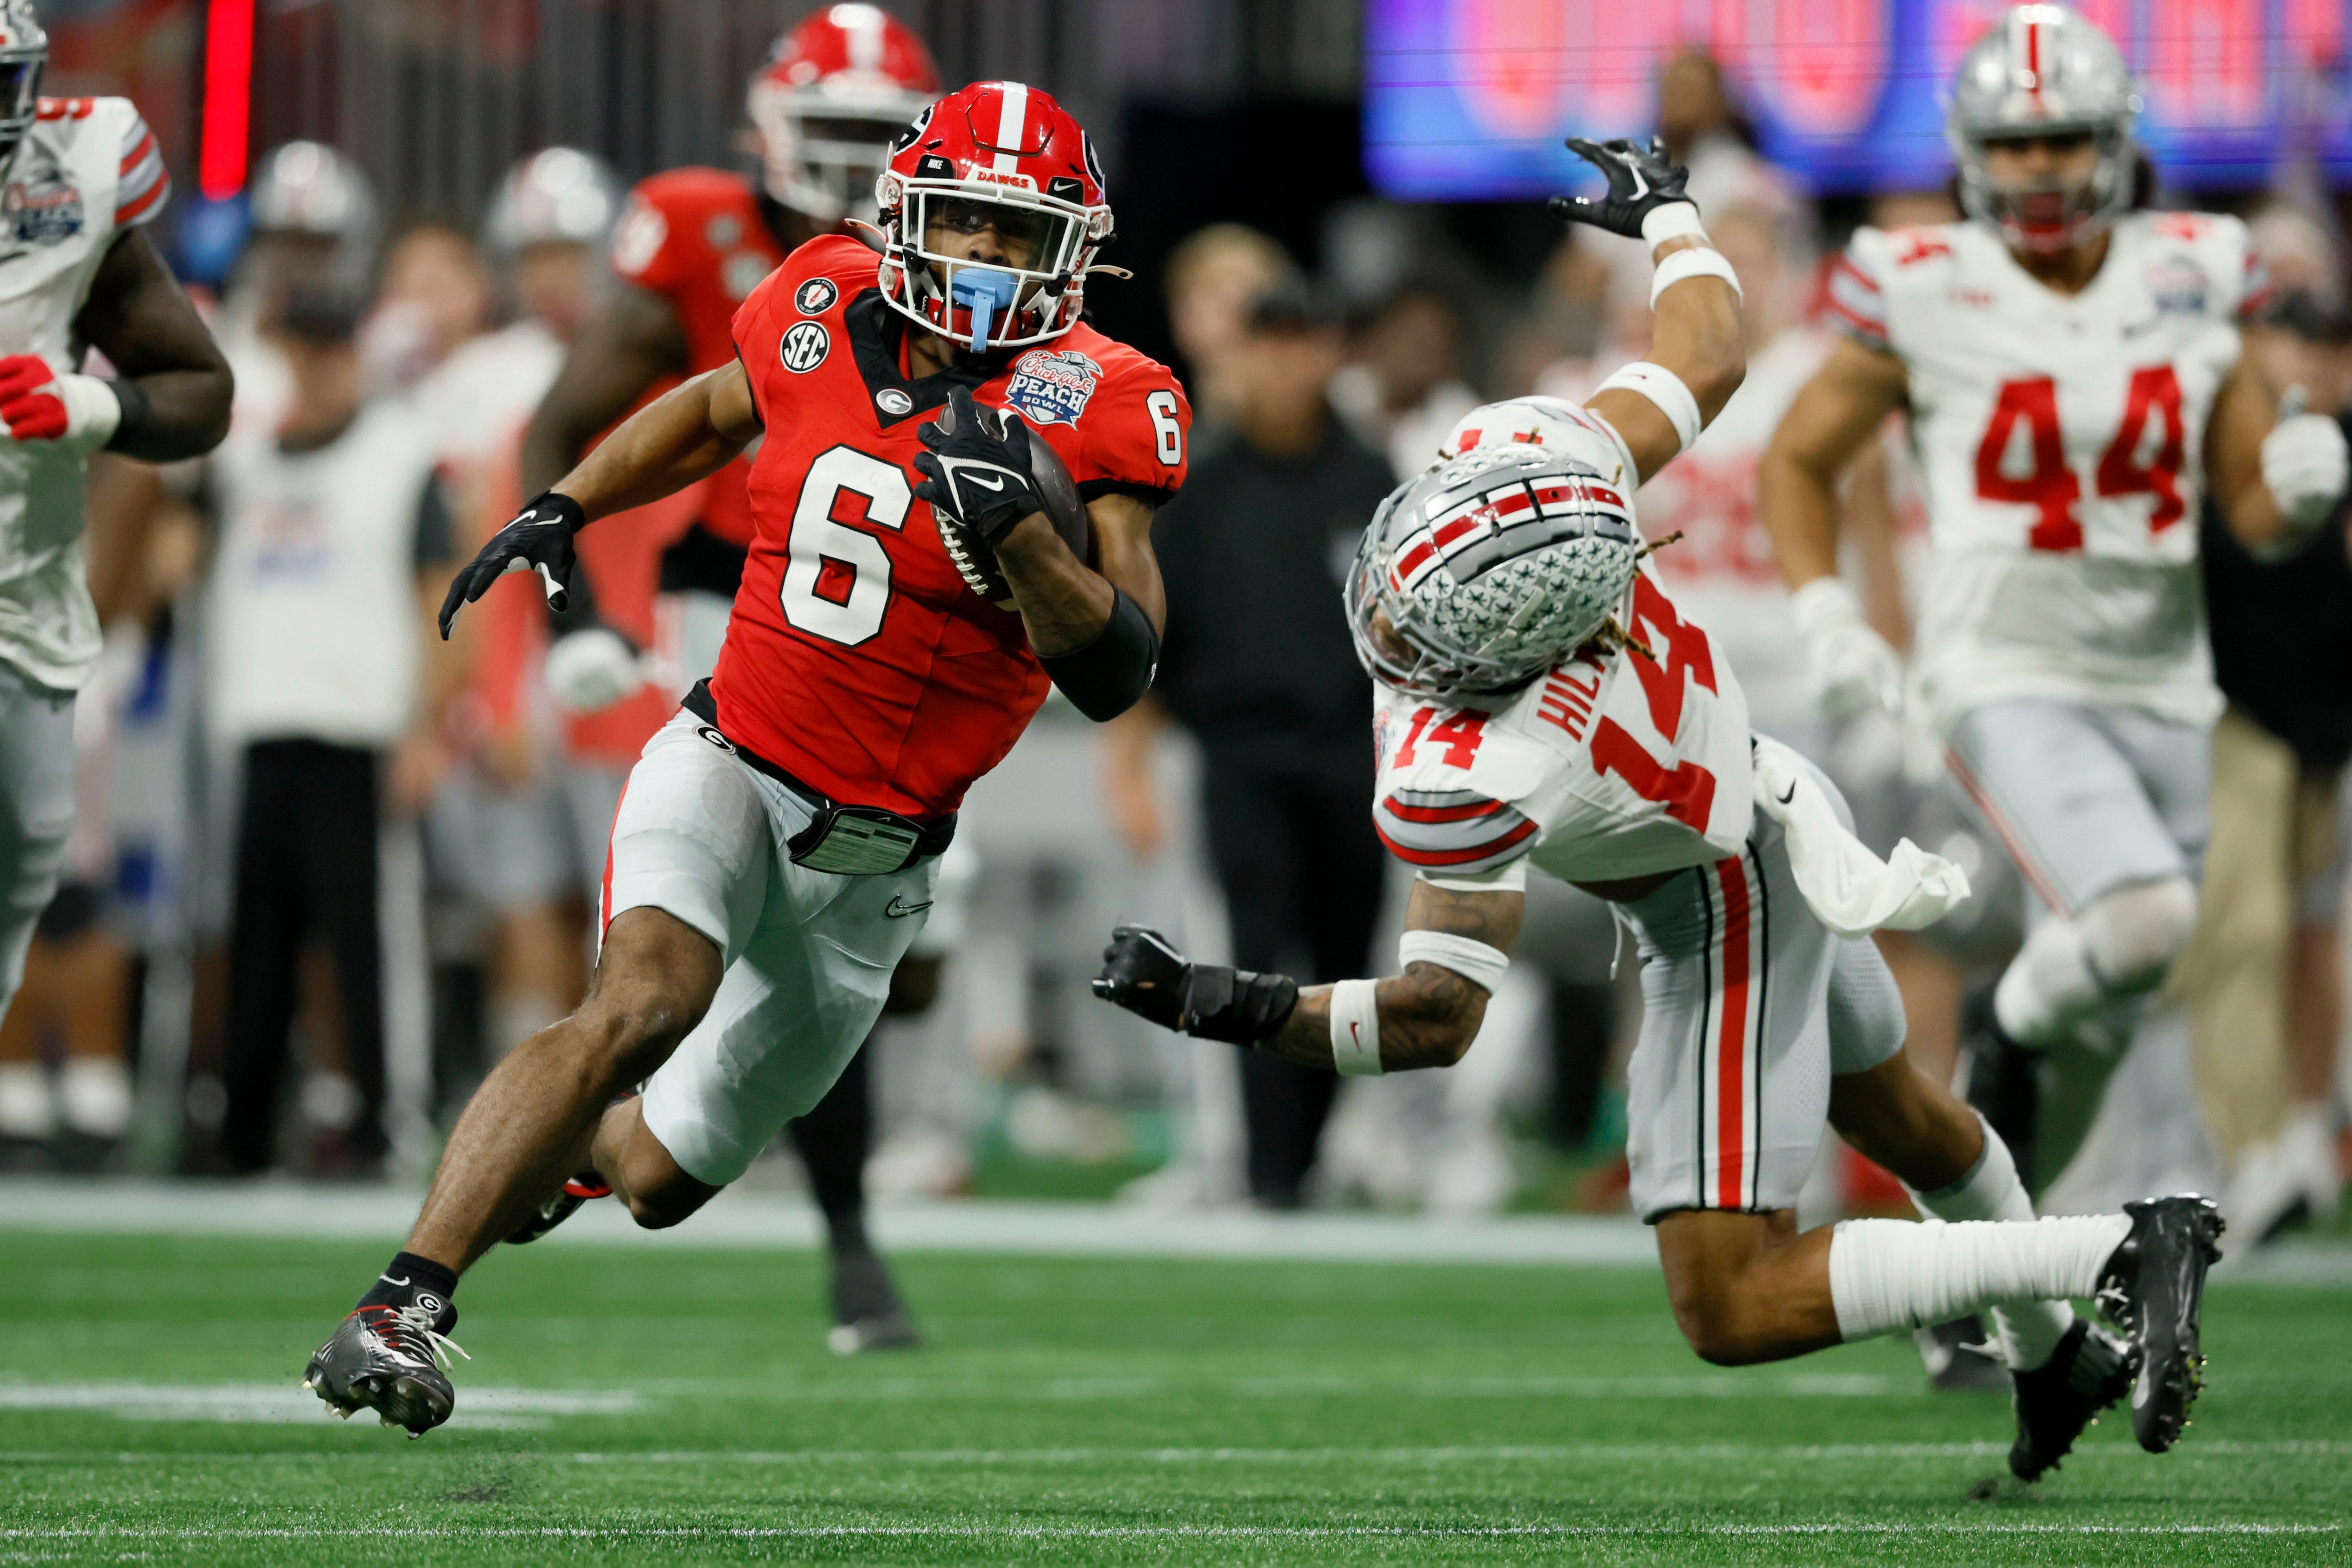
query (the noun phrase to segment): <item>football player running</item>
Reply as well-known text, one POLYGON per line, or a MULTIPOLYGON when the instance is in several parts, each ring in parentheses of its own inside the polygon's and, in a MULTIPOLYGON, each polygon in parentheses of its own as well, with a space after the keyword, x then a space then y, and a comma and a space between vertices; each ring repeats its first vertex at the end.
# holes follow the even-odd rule
POLYGON ((2104 1077, 2039 1118, 2039 1053, 2076 1043, 2110 1068, 2195 925, 2197 868, 2207 834, 2208 729, 2219 708, 2202 630, 2197 518, 2209 493, 2232 533, 2258 551, 2291 548, 2324 520, 2347 484, 2347 442, 2334 419, 2281 407, 2242 348, 2237 322, 2261 301, 2262 285, 2244 226, 2232 217, 2134 210, 2140 167, 2131 132, 2137 101, 2120 54, 2103 32, 2065 6, 2030 4, 2010 10, 1964 59, 1948 117, 1967 221, 1918 229, 1859 232, 1832 274, 1829 311, 1847 335, 1780 425, 1762 471, 1760 501, 1827 705, 1844 710, 1902 700, 1901 669, 1836 575, 1835 475, 1889 413, 1906 406, 1930 509, 1932 561, 1910 678, 1909 706, 1945 747, 1949 773, 2002 841, 2032 893, 2032 932, 1996 989, 1997 1039, 1976 1098, 2011 1140, 2034 1186, 2055 1180, 2087 1131, 2104 1077))
POLYGON ((305 1381, 342 1414, 366 1407, 418 1435, 448 1418, 455 1396, 444 1363, 457 1276, 584 1166, 611 1184, 643 1226, 676 1225, 742 1173, 776 1131, 823 1096, 881 1011, 893 970, 924 920, 965 789, 1006 754, 1053 684, 1097 721, 1126 710, 1149 685, 1165 607, 1149 536, 1152 510, 1182 483, 1190 412, 1171 372, 1080 322, 1085 279, 1113 225, 1098 164, 1083 130, 1051 97, 1015 82, 982 82, 949 96, 901 131, 881 182, 881 254, 852 237, 812 240, 754 290, 732 323, 739 357, 649 404, 490 542, 451 586, 444 624, 509 570, 537 570, 553 590, 569 580, 580 528, 706 478, 760 440, 749 483, 755 532, 717 670, 646 748, 616 818, 607 863, 602 949, 590 994, 575 1015, 522 1043, 491 1074, 459 1121, 407 1245, 312 1359, 305 1381))
POLYGON ((195 457, 217 446, 227 427, 233 377, 196 311, 148 237, 145 226, 166 204, 170 187, 158 142, 129 100, 39 97, 48 42, 28 0, 0 0, 0 175, 9 190, 0 225, 0 1015, 19 986, 36 923, 56 892, 74 811, 73 702, 99 660, 102 634, 88 587, 81 544, 86 457, 98 449, 158 463, 195 457), (104 354, 111 376, 80 374, 89 348, 104 354))
MULTIPOLYGON (((919 35, 870 4, 824 5, 780 38, 747 91, 747 109, 761 151, 757 184, 719 169, 685 167, 640 181, 614 233, 611 255, 618 287, 579 334, 524 437, 523 494, 552 487, 601 433, 672 380, 717 369, 735 358, 730 320, 753 288, 803 243, 875 216, 874 188, 897 134, 940 92, 937 71, 919 35)), ((713 672, 754 531, 745 460, 736 460, 703 482, 698 517, 659 553, 657 609, 646 611, 644 581, 599 576, 600 561, 576 575, 545 663, 548 690, 567 712, 566 736, 627 758, 662 721, 659 707, 636 697, 652 668, 677 684, 667 700, 713 672), (647 660, 619 627, 634 620, 653 626, 656 657, 647 660)), ((860 1052, 845 1068, 837 1090, 790 1127, 827 1224, 834 1347, 849 1352, 919 1343, 913 1318, 863 1224, 863 1173, 872 1147, 867 1059, 860 1052)), ((937 989, 941 955, 918 950, 895 977, 890 1013, 920 1013, 937 989)), ((581 1173, 510 1240, 533 1240, 605 1188, 591 1173, 581 1173)), ((617 770, 599 759, 584 762, 580 794, 593 799, 617 770)))
POLYGON ((1743 377, 1738 286, 1661 150, 1570 143, 1610 174, 1605 199, 1554 202, 1563 216, 1653 244, 1654 360, 1625 366, 1530 444, 1523 409, 1493 409, 1497 435, 1396 490, 1367 530, 1347 595, 1360 656, 1376 680, 1377 830, 1416 870, 1396 976, 1302 988, 1286 976, 1190 963, 1154 931, 1123 926, 1108 950, 1097 993, 1160 1024, 1353 1075, 1452 1065, 1471 1045, 1519 929, 1528 866, 1609 899, 1640 945, 1645 1014, 1628 1076, 1632 1200, 1655 1232, 1676 1319, 1697 1353, 1719 1364, 1769 1361, 1990 1308, 2018 1377, 2014 1471, 2039 1477, 2142 1368, 2135 1426, 2151 1450, 2176 1440, 2199 1383, 2199 1299, 2219 1221, 2204 1199, 2164 1199, 2122 1214, 2038 1221, 2001 1140, 1905 1056, 1901 1003, 1869 931, 1928 924, 1968 891, 1957 869, 1906 842, 1884 863, 1853 838, 1834 786, 1791 749, 1752 731, 1735 672, 1644 570, 1629 495, 1694 440, 1743 377), (1907 1179, 1934 1221, 1856 1220, 1799 1234, 1793 1207, 1828 1121, 1859 1149, 1907 1179), (2130 1331, 2128 1345, 2074 1320, 2065 1299, 2095 1295, 2130 1331))

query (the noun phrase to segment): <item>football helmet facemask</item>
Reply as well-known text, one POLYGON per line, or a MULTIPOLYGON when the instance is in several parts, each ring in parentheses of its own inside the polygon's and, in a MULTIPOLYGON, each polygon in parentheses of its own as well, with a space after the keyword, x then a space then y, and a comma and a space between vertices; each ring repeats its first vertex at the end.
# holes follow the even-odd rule
POLYGON ((7 162, 29 132, 37 118, 40 87, 48 54, 48 39, 29 0, 0 0, 0 164, 7 162))
POLYGON ((1513 690, 1568 659, 1621 609, 1643 553, 1620 457, 1608 437, 1580 423, 1564 425, 1559 443, 1539 445, 1505 436, 1441 463, 1391 493, 1365 533, 1347 583, 1346 605, 1360 661, 1374 678, 1397 689, 1444 697, 1513 690))
POLYGON ((926 110, 901 132, 876 188, 885 249, 878 281, 890 307, 978 353, 1044 342, 1066 333, 1081 316, 1085 277, 1114 226, 1098 159, 1082 126, 1048 94, 1019 83, 994 81, 969 85, 926 110), (955 236, 976 240, 969 255, 950 253, 955 236))
POLYGON ((769 196, 825 227, 854 217, 872 219, 874 183, 887 163, 894 139, 941 91, 938 72, 922 41, 910 28, 870 4, 835 4, 821 8, 777 40, 768 62, 751 82, 746 107, 758 136, 762 185, 769 196))
POLYGON ((2132 125, 2142 105, 2122 56, 2107 35, 2071 8, 2061 5, 2030 4, 2014 6, 1969 51, 1952 89, 1946 134, 1958 165, 1961 204, 1972 218, 1998 228, 2007 242, 2022 250, 2045 254, 2062 251, 2104 229, 2131 205, 2137 160, 2132 125), (2097 159, 2087 181, 2007 184, 1995 182, 1988 167, 1988 145, 2000 141, 2079 133, 2092 137, 2097 159))

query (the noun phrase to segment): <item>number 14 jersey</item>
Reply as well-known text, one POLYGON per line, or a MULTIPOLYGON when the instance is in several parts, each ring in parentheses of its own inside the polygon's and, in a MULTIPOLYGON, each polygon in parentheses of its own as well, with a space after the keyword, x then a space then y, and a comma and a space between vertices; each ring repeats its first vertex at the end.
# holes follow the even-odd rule
POLYGON ((1738 852, 1753 825, 1752 758, 1747 703, 1733 672, 1699 625, 1683 618, 1654 580, 1638 575, 1621 619, 1643 646, 1574 659, 1519 691, 1458 706, 1377 685, 1375 829, 1393 854, 1430 877, 1475 876, 1502 869, 1523 858, 1549 875, 1580 882, 1629 879, 1713 862, 1738 852))
POLYGON ((2216 395, 2242 353, 2237 321, 2261 302, 2262 282, 2243 224, 2224 216, 2134 212, 2116 223, 2100 272, 2079 295, 2059 295, 2023 271, 1996 233, 1975 222, 1856 235, 1830 278, 1829 316, 1861 342, 1899 356, 1908 374, 1911 436, 1927 495, 1932 557, 1914 658, 1915 695, 1941 732, 1974 706, 2009 697, 2036 696, 2139 708, 2177 722, 2205 723, 2217 708, 2204 638, 2196 554, 2205 433, 2216 395))
POLYGON ((804 244, 751 294, 734 318, 733 335, 764 430, 748 480, 754 533, 711 688, 725 736, 842 803, 878 806, 924 820, 955 810, 969 785, 1009 752, 1049 689, 1017 613, 998 609, 970 589, 947 554, 929 504, 913 497, 919 430, 961 385, 981 404, 1017 412, 1062 459, 1086 500, 1121 490, 1156 506, 1182 483, 1190 410, 1171 371, 1082 323, 1045 345, 979 359, 963 356, 940 375, 905 379, 902 334, 911 326, 881 301, 876 254, 856 239, 830 236, 804 244))

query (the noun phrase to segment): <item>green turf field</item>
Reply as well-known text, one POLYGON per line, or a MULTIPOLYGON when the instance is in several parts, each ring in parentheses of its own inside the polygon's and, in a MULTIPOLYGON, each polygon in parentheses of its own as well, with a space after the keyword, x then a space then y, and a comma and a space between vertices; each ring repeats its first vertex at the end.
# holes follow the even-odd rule
POLYGON ((2000 1470, 2009 1416, 1999 1397, 1928 1394, 1907 1342, 1858 1346, 1776 1368, 1718 1372, 1692 1359, 1675 1334, 1655 1273, 1633 1269, 909 1257, 900 1266, 932 1348, 845 1363, 822 1349, 813 1255, 573 1245, 497 1254, 466 1283, 457 1418, 425 1439, 328 1419, 294 1389, 304 1358, 384 1256, 381 1245, 0 1234, 0 1562, 423 1563, 719 1562, 1001 1563, 2308 1563, 2352 1560, 2352 1289, 2272 1285, 2219 1288, 2208 1302, 2211 1384, 2186 1444, 2162 1459, 2142 1455, 2113 1415, 2059 1475, 2032 1491, 1979 1484, 2000 1470))

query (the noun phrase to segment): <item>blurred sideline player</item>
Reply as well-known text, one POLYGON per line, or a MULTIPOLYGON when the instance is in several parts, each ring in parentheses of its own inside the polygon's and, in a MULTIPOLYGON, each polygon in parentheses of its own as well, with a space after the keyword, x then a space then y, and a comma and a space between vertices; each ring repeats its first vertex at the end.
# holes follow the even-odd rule
POLYGON ((28 0, 0 0, 0 172, 10 191, 0 228, 0 1016, 18 985, 34 929, 56 892, 74 813, 74 698, 97 666, 103 635, 88 585, 82 545, 86 457, 100 448, 154 463, 194 457, 216 445, 227 428, 233 377, 217 347, 144 230, 168 199, 170 185, 157 142, 131 102, 121 98, 40 98, 48 42, 28 0), (92 347, 104 355, 112 376, 81 374, 82 357, 92 347))
MULTIPOLYGON (((539 689, 537 663, 543 648, 544 607, 520 595, 499 595, 472 627, 473 694, 478 722, 468 765, 438 804, 436 840, 460 882, 490 911, 494 929, 485 1026, 488 1049, 498 1053, 570 1011, 583 989, 586 909, 593 906, 620 773, 548 755, 560 741, 539 689)), ((512 515, 522 499, 516 470, 522 433, 562 365, 568 343, 597 303, 605 243, 622 206, 623 186, 601 159, 559 146, 520 159, 501 181, 481 230, 498 290, 517 307, 516 320, 460 347, 432 377, 425 392, 453 412, 444 446, 444 479, 457 494, 468 552, 512 515)))
POLYGON ((572 1172, 612 1186, 643 1226, 677 1225, 743 1172, 781 1126, 822 1100, 880 1014, 898 962, 923 924, 965 791, 1012 748, 1053 685, 1097 722, 1132 706, 1150 680, 1165 601, 1149 538, 1152 512, 1182 484, 1190 413, 1171 372, 1082 323, 1086 279, 1114 225, 1097 160, 1080 125, 1048 95, 1016 82, 981 82, 940 100, 898 133, 881 185, 881 253, 848 236, 814 239, 752 292, 732 323, 738 357, 643 408, 496 537, 450 586, 444 625, 509 570, 537 570, 561 610, 577 532, 590 521, 696 483, 760 441, 749 484, 757 528, 719 661, 633 769, 608 855, 603 946, 590 994, 577 1013, 522 1044, 493 1071, 459 1121, 409 1241, 311 1361, 305 1382, 340 1413, 367 1407, 418 1434, 447 1419, 456 1396, 442 1365, 458 1274, 541 1211, 572 1172))
POLYGON ((1772 1361, 1993 1307, 2016 1374, 2015 1474, 2037 1479, 2141 1370, 2133 1418, 2143 1447, 2160 1452, 2177 1440, 2199 1385, 2198 1300, 2220 1226, 2210 1199, 2170 1198, 2119 1214, 2040 1222, 1997 1134, 1905 1056, 1902 1006, 1869 931, 1928 923, 1969 892, 1956 868, 1905 843, 1884 863, 1853 838, 1834 785, 1790 748, 1753 731, 1733 668, 1645 571, 1630 495, 1693 442, 1741 384, 1738 277, 1708 240, 1661 144, 1570 142, 1610 175, 1602 201, 1554 199, 1555 211, 1653 245, 1654 359, 1621 368, 1541 446, 1517 440, 1508 405, 1496 407, 1497 437, 1399 488, 1368 528, 1346 595, 1360 657, 1376 679, 1377 826, 1395 854, 1417 869, 1396 976, 1302 988, 1286 976, 1192 964, 1148 929, 1116 931, 1096 991, 1158 1023, 1351 1075, 1454 1065, 1472 1045, 1518 935, 1529 866, 1609 899, 1640 943, 1644 1013, 1628 1104, 1634 1208, 1654 1226, 1675 1316, 1700 1356, 1722 1364, 1772 1361), (1852 1220, 1799 1234, 1793 1206, 1826 1122, 1918 1187, 1932 1221, 1852 1220), (2074 1318, 2066 1298, 2095 1295, 2134 1334, 2126 1346, 2074 1318))
MULTIPOLYGON (((729 320, 754 287, 803 243, 875 216, 873 190, 896 135, 940 94, 938 72, 916 34, 871 5, 830 5, 783 36, 748 90, 747 106, 761 151, 758 183, 716 169, 687 168, 652 176, 635 186, 611 245, 619 288, 582 330, 525 438, 522 481, 527 495, 551 487, 614 422, 670 383, 730 363, 736 352, 729 320)), ((589 566, 547 659, 548 680, 577 747, 599 753, 615 790, 644 742, 668 720, 677 698, 714 668, 754 530, 746 484, 750 463, 737 460, 704 480, 681 532, 672 510, 658 559, 659 601, 648 604, 649 531, 643 518, 584 542, 589 566), (649 630, 667 689, 646 690, 638 645, 649 630)), ((912 1320, 865 1231, 863 1171, 872 1148, 870 1066, 861 1050, 827 1099, 790 1128, 827 1222, 836 1349, 887 1348, 917 1342, 912 1320)), ((937 994, 941 953, 913 957, 887 1007, 896 1016, 920 1014, 937 994)))
POLYGON ((1907 405, 1927 491, 1935 554, 1910 680, 1913 710, 1947 746, 1948 770, 2007 848, 2033 893, 2031 933, 1995 991, 1996 1031, 1974 1087, 2037 1188, 2057 1178, 2087 1131, 2104 1082, 2196 923, 2195 878, 2207 835, 2208 731, 2218 706, 2202 632, 2197 560, 2198 512, 2207 486, 2233 534, 2259 550, 2301 541, 2346 486, 2346 437, 2330 418, 2282 410, 2242 348, 2237 324, 2263 290, 2243 224, 2231 217, 2145 211, 2132 125, 2138 101, 2114 43, 2070 9, 2033 4, 2011 9, 1964 59, 1948 121, 1969 221, 1904 231, 1860 230, 1831 279, 1832 313, 1848 334, 1780 427, 1763 472, 1762 505, 1823 690, 1848 709, 1903 702, 1901 667, 1836 575, 1835 475, 1890 413, 1907 405), (2069 1047, 2077 1091, 2040 1104, 2059 1047, 2069 1047))

